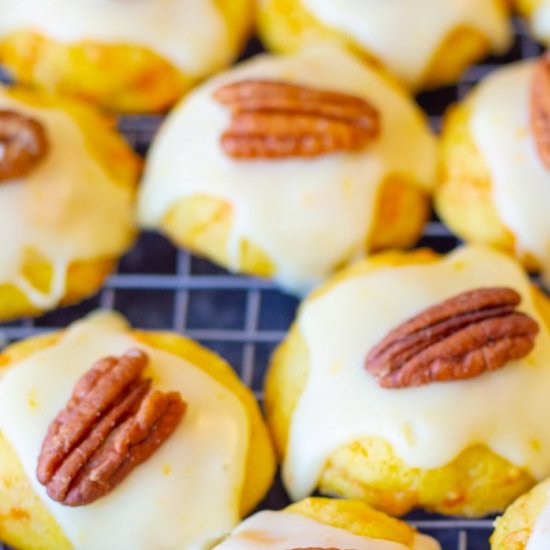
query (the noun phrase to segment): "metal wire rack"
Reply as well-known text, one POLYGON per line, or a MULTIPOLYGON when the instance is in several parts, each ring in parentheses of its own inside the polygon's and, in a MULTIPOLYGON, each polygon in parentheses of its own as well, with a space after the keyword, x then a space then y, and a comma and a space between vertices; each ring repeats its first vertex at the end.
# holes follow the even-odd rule
MULTIPOLYGON (((280 292, 271 282, 230 274, 207 261, 178 250, 163 238, 153 233, 144 233, 130 252, 121 260, 117 272, 110 277, 99 294, 76 306, 60 309, 35 319, 27 319, 0 326, 0 348, 14 341, 48 331, 58 330, 97 308, 114 308, 126 316, 133 325, 148 329, 167 329, 186 334, 221 354, 232 364, 245 384, 251 388, 258 399, 262 400, 262 384, 270 354, 283 337, 294 316, 298 304, 297 300, 280 292)), ((427 112, 433 127, 439 130, 443 113, 448 106, 465 95, 471 86, 492 70, 506 63, 539 55, 543 49, 528 37, 525 22, 516 18, 514 25, 516 39, 509 53, 499 58, 491 58, 469 70, 456 85, 420 95, 418 101, 427 112)), ((415 526, 438 539, 444 550, 488 550, 493 519, 472 520, 445 518, 416 511, 406 518, 415 526)), ((162 118, 157 116, 121 117, 120 128, 139 154, 145 154, 162 118)), ((426 227, 419 246, 428 246, 440 252, 450 251, 459 241, 434 217, 426 227)), ((289 502, 278 479, 261 507, 279 509, 289 502)), ((252 40, 243 58, 262 50, 260 44, 252 40)), ((0 542, 0 550, 7 550, 0 542)))

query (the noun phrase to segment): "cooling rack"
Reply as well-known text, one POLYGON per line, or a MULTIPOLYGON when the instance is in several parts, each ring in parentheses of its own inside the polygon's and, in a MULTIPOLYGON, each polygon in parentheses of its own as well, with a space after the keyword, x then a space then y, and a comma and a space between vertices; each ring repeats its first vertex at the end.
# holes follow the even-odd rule
MULTIPOLYGON (((121 260, 117 272, 110 277, 99 294, 76 306, 60 309, 36 319, 27 319, 14 323, 0 325, 0 348, 14 341, 61 328, 98 308, 116 309, 126 316, 133 325, 148 329, 164 329, 186 334, 222 355, 234 367, 245 384, 251 388, 261 403, 263 397, 262 384, 270 354, 284 336, 295 314, 298 303, 296 299, 282 293, 270 282, 231 274, 207 261, 178 250, 160 236, 153 233, 144 233, 130 252, 121 260)), ((440 130, 442 115, 447 107, 465 94, 482 77, 503 64, 538 55, 543 49, 528 37, 525 21, 514 19, 515 41, 510 51, 503 57, 489 59, 471 68, 456 85, 420 95, 418 101, 428 114, 434 130, 440 130)), ((416 512, 405 518, 411 523, 439 540, 444 550, 489 550, 488 538, 492 530, 492 518, 477 520, 454 519, 416 512)), ((153 137, 163 119, 157 116, 121 117, 120 128, 139 154, 145 155, 153 137)), ((426 228, 418 246, 428 246, 439 252, 448 252, 460 243, 434 216, 426 228)), ((278 479, 261 507, 279 509, 289 501, 278 479)), ((256 39, 249 43, 244 59, 262 50, 256 39)), ((0 550, 8 550, 0 543, 0 550)))

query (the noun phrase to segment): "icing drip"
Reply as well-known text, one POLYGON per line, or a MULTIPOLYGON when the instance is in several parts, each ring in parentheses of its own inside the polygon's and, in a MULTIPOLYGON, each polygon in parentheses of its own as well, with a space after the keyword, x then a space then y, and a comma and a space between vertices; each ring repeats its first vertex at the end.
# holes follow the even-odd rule
POLYGON ((308 380, 292 417, 287 454, 283 470, 285 483, 294 500, 302 498, 313 492, 328 458, 340 447, 365 437, 379 437, 390 443, 396 453, 408 466, 429 469, 445 466, 469 447, 482 443, 496 453, 539 479, 549 475, 550 435, 546 425, 550 406, 545 389, 550 383, 550 338, 532 302, 530 282, 517 264, 507 257, 491 250, 472 247, 459 249, 444 259, 430 264, 388 268, 348 279, 306 305, 297 321, 309 352, 310 368, 308 380), (472 288, 495 286, 496 283, 516 289, 523 298, 520 308, 538 321, 541 327, 533 352, 521 361, 511 362, 502 369, 467 380, 396 390, 383 390, 363 366, 368 351, 392 329, 426 308, 472 288), (499 400, 487 400, 487 395, 499 395, 499 400), (529 405, 525 404, 525 395, 529 395, 529 405))
POLYGON ((412 87, 418 87, 436 54, 448 36, 456 29, 463 27, 477 30, 487 37, 496 52, 504 52, 511 43, 511 33, 508 19, 495 0, 395 0, 389 1, 369 0, 302 0, 305 7, 322 22, 347 34, 382 61, 388 68, 412 87))
POLYGON ((143 345, 132 337, 125 322, 114 314, 100 314, 73 325, 57 343, 10 367, 0 380, 0 430, 14 449, 34 490, 77 550, 96 550, 100 548, 130 548, 137 550, 207 549, 237 523, 249 440, 249 423, 243 405, 235 395, 196 366, 172 354, 143 345), (145 375, 154 379, 154 386, 163 391, 179 391, 188 406, 184 419, 174 433, 154 455, 136 469, 113 492, 92 504, 78 508, 62 506, 49 498, 36 478, 36 463, 49 423, 64 406, 78 379, 99 359, 108 355, 119 355, 136 346, 146 351, 151 360, 145 375))
POLYGON ((323 279, 340 263, 363 254, 374 219, 374 209, 380 188, 387 178, 397 175, 429 192, 433 184, 435 168, 435 142, 422 116, 407 96, 387 82, 381 75, 341 51, 328 46, 307 51, 293 57, 261 56, 209 82, 191 94, 170 116, 151 151, 139 202, 139 218, 145 227, 158 227, 166 213, 181 200, 195 194, 202 194, 227 201, 233 208, 234 215, 227 248, 233 270, 239 267, 240 242, 246 238, 264 250, 275 266, 277 281, 292 292, 304 292, 323 279), (324 89, 332 89, 368 99, 381 113, 382 133, 364 152, 329 155, 312 160, 288 159, 281 161, 235 161, 224 155, 219 144, 221 134, 229 124, 230 112, 212 98, 212 93, 221 85, 247 78, 279 79, 324 89))
POLYGON ((50 283, 50 287, 49 292, 44 292, 37 289, 21 274, 17 275, 13 282, 14 286, 24 294, 34 306, 45 310, 54 307, 61 300, 64 295, 66 286, 66 277, 68 268, 68 264, 64 261, 53 263, 52 270, 52 279, 50 283))

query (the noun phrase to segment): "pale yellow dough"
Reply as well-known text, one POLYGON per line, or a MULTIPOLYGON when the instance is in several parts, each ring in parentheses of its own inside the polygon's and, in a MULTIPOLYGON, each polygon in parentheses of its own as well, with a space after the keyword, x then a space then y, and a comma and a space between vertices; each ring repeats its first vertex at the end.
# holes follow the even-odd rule
MULTIPOLYGON (((0 61, 17 80, 49 92, 73 96, 115 111, 134 113, 163 112, 171 106, 199 80, 221 68, 217 66, 205 66, 196 71, 184 71, 160 52, 144 45, 120 41, 107 42, 83 36, 81 41, 67 43, 33 29, 31 21, 29 28, 22 28, 0 37, 0 61)), ((230 60, 238 55, 250 32, 252 16, 252 0, 213 0, 214 6, 222 16, 227 33, 226 51, 230 60)))
POLYGON ((331 499, 316 497, 311 497, 286 507, 286 511, 300 514, 331 526, 347 530, 357 535, 382 539, 408 545, 412 545, 415 530, 405 523, 388 516, 371 508, 363 502, 350 500, 331 499))
POLYGON ((512 254, 515 249, 515 239, 513 235, 500 219, 493 202, 491 191, 491 175, 474 141, 469 127, 470 121, 470 110, 466 104, 459 104, 452 107, 445 119, 441 143, 439 185, 435 199, 438 212, 446 224, 456 233, 466 240, 495 247, 512 254))
MULTIPOLYGON (((481 444, 471 446, 446 465, 431 470, 408 466, 395 452, 388 442, 378 437, 364 437, 343 446, 332 453, 322 469, 316 488, 322 493, 363 500, 376 508, 395 515, 404 514, 416 507, 449 515, 482 516, 493 511, 503 510, 511 501, 535 484, 531 475, 496 454, 481 444)), ((299 401, 306 386, 311 366, 311 353, 297 321, 283 343, 275 352, 266 381, 265 394, 267 417, 280 458, 285 459, 288 454, 289 435, 299 401)), ((341 272, 309 297, 302 306, 302 312, 319 299, 327 296, 342 283, 391 267, 432 265, 442 258, 432 251, 423 249, 412 252, 385 252, 364 260, 341 272)), ((533 285, 532 296, 538 312, 547 323, 546 330, 550 327, 550 301, 533 285)))
MULTIPOLYGON (((244 485, 242 491, 240 510, 242 515, 249 513, 259 502, 270 486, 275 471, 275 461, 271 443, 258 406, 253 395, 240 381, 229 365, 218 356, 187 338, 168 332, 149 333, 133 330, 132 336, 144 344, 173 354, 186 360, 205 372, 232 392, 242 402, 251 426, 249 447, 244 485)), ((74 548, 33 490, 10 444, 0 433, 0 540, 23 550, 70 550, 74 548)), ((0 376, 18 362, 58 342, 64 333, 58 333, 51 335, 37 337, 12 345, 0 353, 0 376)))

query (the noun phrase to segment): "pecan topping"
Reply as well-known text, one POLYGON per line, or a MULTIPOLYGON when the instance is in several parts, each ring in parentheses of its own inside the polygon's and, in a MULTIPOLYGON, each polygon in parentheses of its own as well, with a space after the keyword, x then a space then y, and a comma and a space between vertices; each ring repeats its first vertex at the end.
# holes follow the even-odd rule
POLYGON ((508 362, 526 356, 534 348, 534 341, 539 329, 538 324, 528 315, 515 311, 521 300, 520 294, 509 288, 482 288, 465 292, 425 310, 393 330, 369 352, 366 361, 366 369, 379 378, 379 384, 385 388, 398 388, 422 385, 427 383, 460 380, 475 377, 486 371, 499 369, 508 362))
POLYGON ((43 125, 36 120, 12 111, 0 110, 0 182, 23 177, 29 174, 41 161, 47 154, 49 146, 47 136, 43 125))
POLYGON ((539 156, 546 168, 550 170, 550 53, 547 53, 541 57, 536 66, 534 71, 531 89, 531 98, 530 109, 531 125, 539 156))
POLYGON ((179 393, 163 393, 149 389, 152 381, 140 378, 148 362, 148 356, 140 350, 132 349, 119 358, 109 357, 100 360, 79 380, 67 405, 57 416, 50 426, 38 460, 37 476, 40 483, 46 486, 48 494, 53 500, 69 506, 79 506, 89 504, 109 493, 120 484, 131 471, 150 457, 171 435, 181 420, 186 407, 179 393))
POLYGON ((380 128, 379 113, 373 106, 361 98, 341 93, 315 89, 279 81, 261 80, 245 80, 220 87, 213 95, 216 100, 232 110, 231 124, 221 137, 222 147, 226 154, 236 159, 303 157, 314 157, 338 151, 352 151, 362 149, 378 135, 380 128))

